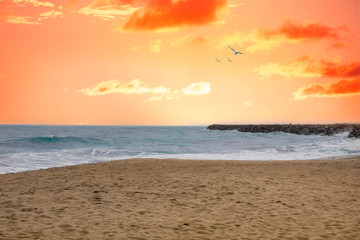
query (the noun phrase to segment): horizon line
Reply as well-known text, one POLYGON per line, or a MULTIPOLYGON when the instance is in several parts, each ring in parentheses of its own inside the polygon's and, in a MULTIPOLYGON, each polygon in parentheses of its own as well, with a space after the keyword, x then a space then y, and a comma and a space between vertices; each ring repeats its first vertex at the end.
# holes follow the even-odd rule
POLYGON ((359 122, 300 122, 255 122, 233 123, 222 123, 200 124, 194 124, 178 125, 174 124, 164 125, 156 124, 152 125, 142 124, 134 124, 136 125, 130 124, 51 124, 43 123, 39 124, 25 123, 17 124, 19 123, 0 123, 0 126, 105 126, 134 127, 198 127, 214 125, 280 125, 287 125, 291 124, 296 125, 314 125, 318 124, 322 125, 343 124, 360 124, 360 120, 359 122))

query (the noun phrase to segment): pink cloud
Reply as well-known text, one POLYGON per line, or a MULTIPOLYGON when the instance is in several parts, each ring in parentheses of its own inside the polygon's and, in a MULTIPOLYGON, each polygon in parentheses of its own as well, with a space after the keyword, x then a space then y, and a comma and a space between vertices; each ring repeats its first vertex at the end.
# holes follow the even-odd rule
POLYGON ((359 77, 352 79, 343 79, 338 81, 334 83, 322 84, 317 83, 313 83, 306 87, 304 87, 298 90, 293 94, 295 100, 302 100, 311 97, 336 97, 349 96, 360 95, 360 78, 359 77))
POLYGON ((217 11, 226 6, 226 0, 181 0, 177 1, 165 0, 151 0, 144 10, 139 10, 133 14, 123 27, 124 30, 133 31, 153 31, 161 29, 184 27, 184 26, 201 25, 211 22, 217 21, 217 11))

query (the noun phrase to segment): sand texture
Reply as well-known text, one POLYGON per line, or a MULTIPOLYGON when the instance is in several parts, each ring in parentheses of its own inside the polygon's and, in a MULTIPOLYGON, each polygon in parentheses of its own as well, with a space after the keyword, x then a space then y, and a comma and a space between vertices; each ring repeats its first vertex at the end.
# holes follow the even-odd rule
POLYGON ((350 159, 336 160, 251 162, 245 161, 209 161, 136 159, 49 169, 21 173, 0 175, 0 239, 194 239, 360 239, 360 157, 350 159))

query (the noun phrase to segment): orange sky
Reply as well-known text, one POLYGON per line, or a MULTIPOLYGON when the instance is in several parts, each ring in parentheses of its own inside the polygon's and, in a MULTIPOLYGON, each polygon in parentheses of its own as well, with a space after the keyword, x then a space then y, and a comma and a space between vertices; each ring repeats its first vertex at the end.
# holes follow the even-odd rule
POLYGON ((305 123, 360 122, 360 8, 358 0, 330 0, 324 1, 302 0, 114 0, 0 0, 0 124, 93 124, 130 125, 203 125, 215 123, 305 123), (245 54, 235 55, 228 45, 245 54))

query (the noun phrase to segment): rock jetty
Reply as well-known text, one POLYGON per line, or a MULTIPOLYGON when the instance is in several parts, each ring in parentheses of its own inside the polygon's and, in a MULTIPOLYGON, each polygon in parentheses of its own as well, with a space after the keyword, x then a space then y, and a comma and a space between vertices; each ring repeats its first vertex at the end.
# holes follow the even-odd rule
POLYGON ((305 135, 324 135, 328 136, 344 132, 349 132, 348 137, 360 138, 360 124, 260 124, 256 125, 252 124, 248 125, 228 125, 214 124, 207 127, 207 129, 212 130, 236 130, 240 132, 262 133, 277 132, 282 132, 294 134, 305 135))

